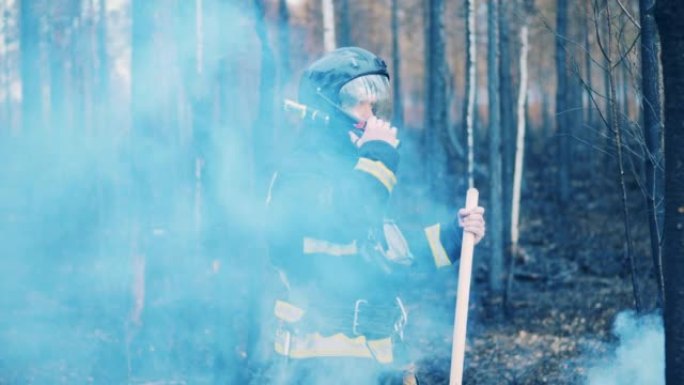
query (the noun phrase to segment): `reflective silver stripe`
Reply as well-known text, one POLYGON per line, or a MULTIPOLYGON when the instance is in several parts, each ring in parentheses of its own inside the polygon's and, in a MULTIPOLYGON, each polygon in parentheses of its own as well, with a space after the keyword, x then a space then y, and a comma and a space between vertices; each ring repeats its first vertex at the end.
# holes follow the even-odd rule
POLYGON ((326 254, 336 256, 352 255, 357 254, 358 250, 355 241, 348 244, 338 244, 323 240, 306 237, 303 240, 303 250, 304 254, 326 254))
POLYGON ((396 176, 394 174, 385 164, 379 161, 375 161, 367 158, 360 157, 354 169, 365 172, 373 176, 385 186, 390 194, 397 182, 396 176))
POLYGON ((438 268, 446 266, 451 265, 451 262, 448 257, 447 253, 442 244, 440 238, 440 224, 435 224, 424 229, 433 257, 435 264, 438 268))
POLYGON ((294 359, 300 359, 316 357, 356 357, 374 359, 380 363, 387 364, 393 362, 393 355, 391 338, 386 338, 374 340, 367 340, 365 336, 360 336, 351 338, 341 333, 325 337, 318 333, 314 333, 302 335, 292 335, 280 329, 276 334, 274 346, 276 352, 294 359))
POLYGON ((268 190, 266 200, 266 204, 269 205, 272 199, 272 191, 273 189, 278 176, 278 172, 274 172, 271 179, 268 190))

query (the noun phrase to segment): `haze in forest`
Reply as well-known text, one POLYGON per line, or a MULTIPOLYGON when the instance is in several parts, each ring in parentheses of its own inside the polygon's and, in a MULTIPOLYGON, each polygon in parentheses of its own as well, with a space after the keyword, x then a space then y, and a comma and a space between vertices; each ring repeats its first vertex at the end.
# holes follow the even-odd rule
MULTIPOLYGON (((0 383, 70 384, 171 383, 258 383, 263 368, 254 363, 268 352, 272 293, 281 284, 267 257, 263 228, 268 187, 273 173, 298 141, 297 119, 281 111, 283 98, 297 99, 297 84, 303 68, 326 51, 321 0, 175 0, 7 0, 0 3, 0 383)), ((593 2, 542 1, 500 2, 498 52, 502 67, 490 71, 489 2, 476 2, 474 35, 467 32, 466 2, 409 0, 380 2, 334 1, 336 44, 360 45, 385 58, 399 93, 395 102, 402 145, 398 183, 387 216, 415 227, 426 217, 442 221, 462 206, 468 182, 468 133, 472 134, 472 177, 487 211, 488 235, 476 250, 466 362, 470 378, 529 380, 547 370, 560 379, 588 385, 661 384, 665 358, 662 316, 646 315, 663 307, 662 259, 656 258, 663 244, 663 121, 646 119, 640 42, 646 31, 636 0, 593 7, 593 2), (519 244, 511 247, 514 168, 519 167, 519 244), (469 77, 466 51, 469 37, 477 39, 475 79, 469 77), (613 323, 613 335, 585 325, 591 322, 613 323), (521 334, 543 341, 528 351, 521 334), (501 305, 511 276, 509 314, 501 305), (550 340, 571 346, 557 355, 550 340), (529 51, 523 49, 522 30, 529 32, 529 51), (528 88, 518 93, 524 71, 528 88), (641 306, 639 316, 621 311, 641 306)), ((428 384, 447 378, 458 266, 435 272, 419 271, 405 289, 413 314, 409 320, 410 358, 424 369, 428 384)))

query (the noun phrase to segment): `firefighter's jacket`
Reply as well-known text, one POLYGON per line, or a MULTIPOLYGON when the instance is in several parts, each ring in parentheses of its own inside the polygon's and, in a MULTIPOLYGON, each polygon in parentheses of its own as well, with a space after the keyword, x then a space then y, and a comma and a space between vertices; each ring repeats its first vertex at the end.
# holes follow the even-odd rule
POLYGON ((278 270, 287 293, 274 302, 273 311, 283 326, 276 334, 275 351, 293 358, 329 356, 367 357, 383 363, 392 362, 392 333, 400 332, 396 317, 401 318, 404 310, 397 296, 398 288, 404 282, 413 254, 417 262, 427 261, 437 267, 450 265, 459 248, 460 234, 453 220, 446 224, 435 224, 422 229, 418 237, 408 237, 412 253, 390 250, 386 239, 387 231, 384 215, 386 204, 397 182, 396 174, 400 158, 396 149, 383 141, 369 141, 357 149, 345 135, 322 135, 317 131, 313 131, 273 177, 268 197, 268 228, 271 260, 278 270), (376 315, 370 320, 360 320, 359 313, 376 315))

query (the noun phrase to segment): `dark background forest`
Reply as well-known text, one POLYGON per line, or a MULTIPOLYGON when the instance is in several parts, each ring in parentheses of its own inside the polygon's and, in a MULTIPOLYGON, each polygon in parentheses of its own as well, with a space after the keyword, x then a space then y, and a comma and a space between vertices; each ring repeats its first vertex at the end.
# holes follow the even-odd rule
MULTIPOLYGON (((666 384, 677 384, 684 376, 684 368, 670 364, 684 359, 684 292, 675 279, 684 275, 684 173, 682 112, 684 11, 678 1, 630 0, 381 0, 1 0, 0 12, 0 384, 257 384, 260 368, 255 362, 263 290, 272 276, 261 227, 270 176, 298 140, 299 124, 281 106, 285 98, 296 100, 299 75, 308 64, 333 47, 356 45, 377 53, 388 62, 394 94, 393 124, 400 129, 402 163, 388 215, 413 224, 425 212, 462 207, 467 186, 477 186, 487 219, 487 236, 475 251, 464 384, 666 384)), ((453 314, 458 268, 416 278, 407 304, 419 314, 407 328, 421 384, 448 384, 453 314)))

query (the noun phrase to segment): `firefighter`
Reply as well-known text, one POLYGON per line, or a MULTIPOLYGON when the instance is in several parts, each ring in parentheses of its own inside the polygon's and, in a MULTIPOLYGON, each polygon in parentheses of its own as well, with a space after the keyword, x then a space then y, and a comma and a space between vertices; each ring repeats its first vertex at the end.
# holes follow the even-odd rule
POLYGON ((388 71, 385 62, 373 53, 357 47, 343 47, 326 54, 305 70, 300 81, 299 96, 304 122, 296 148, 273 177, 268 196, 268 231, 271 261, 277 269, 283 290, 272 303, 272 312, 277 324, 272 332, 272 348, 285 365, 268 383, 316 385, 321 384, 343 384, 416 383, 412 374, 394 375, 402 364, 398 353, 409 314, 398 293, 408 268, 421 258, 426 258, 437 267, 449 266, 458 254, 461 227, 474 234, 477 243, 484 235, 483 209, 461 210, 449 222, 427 226, 416 241, 409 244, 397 226, 384 218, 386 204, 397 182, 396 174, 399 162, 397 128, 390 125, 391 97, 388 71))

